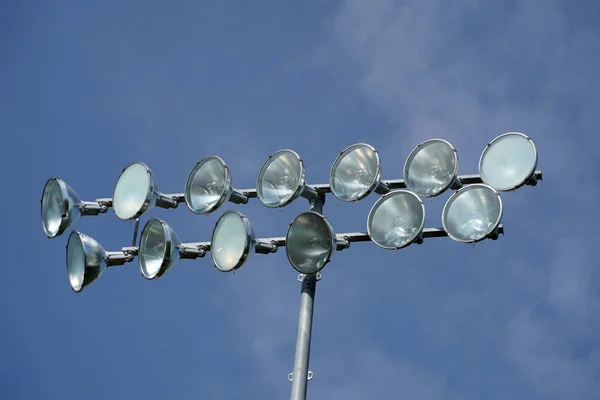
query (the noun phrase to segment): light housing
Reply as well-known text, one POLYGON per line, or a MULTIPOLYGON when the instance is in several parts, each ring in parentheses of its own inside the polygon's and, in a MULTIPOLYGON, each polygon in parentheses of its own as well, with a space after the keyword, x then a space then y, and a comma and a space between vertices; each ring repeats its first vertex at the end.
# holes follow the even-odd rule
POLYGON ((159 195, 158 186, 156 179, 147 165, 141 162, 133 162, 124 168, 118 179, 114 189, 113 198, 113 208, 117 217, 122 220, 134 220, 153 208, 159 195))
POLYGON ((378 199, 371 209, 368 216, 367 223, 367 231, 373 242, 380 247, 387 249, 392 249, 396 250, 407 246, 414 242, 422 240, 422 234, 425 222, 425 209, 422 200, 413 192, 405 190, 392 191, 378 199))
POLYGON ((171 227, 165 222, 157 218, 150 218, 144 227, 140 239, 138 254, 138 258, 140 271, 143 277, 150 280, 155 279, 161 276, 179 260, 181 243, 178 237, 171 227))
POLYGON ((534 176, 538 158, 536 149, 533 141, 530 137, 518 132, 508 132, 497 137, 488 144, 481 155, 479 163, 479 170, 482 181, 498 191, 507 191, 514 190, 526 184, 534 185, 538 182, 534 176))
POLYGON ((222 204, 229 200, 237 204, 247 202, 247 197, 233 189, 231 185, 231 175, 228 167, 224 161, 219 157, 215 156, 209 156, 199 161, 192 170, 186 182, 184 195, 186 204, 191 211, 197 214, 208 214, 219 208, 222 204))
POLYGON ((421 197, 432 197, 437 196, 444 192, 451 187, 458 189, 461 186, 457 179, 458 169, 458 158, 456 149, 447 141, 440 139, 430 139, 418 145, 410 154, 405 163, 404 170, 404 179, 406 187, 421 197))
POLYGON ((107 266, 108 253, 105 250, 96 240, 75 230, 69 235, 66 251, 67 270, 70 284, 73 291, 78 292, 101 276, 107 266))
POLYGON ((213 264, 217 269, 223 272, 230 272, 240 268, 249 257, 254 253, 256 241, 254 231, 247 217, 236 211, 231 210, 224 213, 217 222, 213 231, 211 241, 211 256, 213 264))
POLYGON ((311 210, 300 214, 292 221, 287 231, 285 240, 287 257, 291 265, 299 272, 305 274, 310 274, 318 272, 330 261, 337 248, 338 241, 335 232, 324 216, 311 210))
POLYGON ((332 194, 339 199, 347 202, 358 201, 366 197, 380 185, 381 173, 381 166, 378 153, 373 146, 363 143, 358 143, 348 147, 341 152, 333 163, 329 176, 329 182, 332 194))
POLYGON ((258 198, 265 206, 273 208, 283 207, 289 204, 300 196, 309 197, 316 197, 316 192, 306 186, 306 176, 303 162, 298 154, 291 150, 280 150, 270 156, 261 168, 257 180, 256 188, 258 198))
POLYGON ((497 230, 501 220, 502 214, 502 204, 500 196, 495 189, 485 184, 474 184, 465 186, 456 192, 449 198, 444 207, 442 215, 442 220, 443 226, 449 237, 456 241, 470 243, 474 243, 489 237, 493 238, 497 238, 497 230))
POLYGON ((80 217, 82 204, 81 200, 75 191, 61 179, 53 177, 46 182, 43 192, 41 203, 41 213, 43 228, 45 233, 50 239, 59 236, 72 226, 80 217))

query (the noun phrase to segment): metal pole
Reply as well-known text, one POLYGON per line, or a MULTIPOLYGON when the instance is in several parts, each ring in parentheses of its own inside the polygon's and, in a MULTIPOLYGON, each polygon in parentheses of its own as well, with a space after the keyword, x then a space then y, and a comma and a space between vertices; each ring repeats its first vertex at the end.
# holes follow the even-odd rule
POLYGON ((309 373, 308 369, 309 365, 312 326, 314 299, 317 278, 316 274, 304 275, 302 284, 300 310, 293 372, 291 376, 292 382, 291 400, 306 400, 307 386, 309 377, 309 373))

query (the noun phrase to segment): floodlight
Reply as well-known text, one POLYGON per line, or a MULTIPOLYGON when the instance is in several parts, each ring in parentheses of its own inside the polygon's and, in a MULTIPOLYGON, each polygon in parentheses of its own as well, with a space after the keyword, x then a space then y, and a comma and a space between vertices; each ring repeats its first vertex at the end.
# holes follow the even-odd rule
POLYGON ((185 201, 189 209, 193 212, 199 214, 207 214, 217 209, 225 202, 229 200, 237 204, 242 203, 247 203, 248 199, 245 195, 234 190, 231 185, 231 176, 228 167, 221 158, 214 156, 209 156, 199 161, 192 170, 186 182, 185 189, 185 201))
POLYGON ((122 220, 131 220, 136 219, 156 205, 163 208, 175 208, 178 203, 175 199, 163 194, 158 191, 158 184, 150 168, 141 162, 133 162, 123 169, 115 186, 113 197, 113 208, 117 217, 122 220))
POLYGON ((460 182, 457 178, 458 170, 458 159, 456 149, 447 141, 440 139, 432 139, 419 144, 410 154, 406 161, 404 168, 404 180, 407 187, 419 196, 428 197, 433 197, 442 193, 451 187, 454 189, 460 188, 460 182))
POLYGON ((280 150, 269 157, 260 170, 257 180, 257 195, 259 199, 265 206, 273 208, 282 207, 287 205, 300 196, 302 196, 310 199, 318 197, 316 191, 306 186, 306 178, 303 163, 298 154, 291 150, 280 150))
POLYGON ((425 209, 422 200, 413 192, 406 190, 395 190, 383 196, 374 204, 369 213, 367 224, 368 233, 374 243, 379 246, 385 249, 399 249, 409 245, 414 242, 422 240, 421 235, 424 227, 425 219, 425 209))
POLYGON ((147 279, 154 279, 161 276, 180 259, 180 255, 179 251, 181 244, 179 238, 170 226, 165 222, 157 218, 150 218, 144 227, 141 234, 138 255, 139 266, 141 274, 147 279))
POLYGON ((535 146, 531 138, 519 132, 510 132, 498 136, 487 145, 482 154, 479 163, 479 170, 482 181, 499 191, 507 191, 514 190, 525 184, 534 185, 538 182, 534 175, 537 164, 537 154, 535 146))
POLYGON ((75 191, 61 179, 53 177, 48 180, 45 185, 41 201, 41 213, 43 228, 45 233, 50 239, 59 236, 72 226, 82 215, 95 215, 106 212, 108 207, 104 204, 97 202, 88 202, 82 201, 75 191))
POLYGON ((474 243, 489 237, 493 238, 497 237, 497 229, 500 223, 502 212, 502 204, 501 199, 497 191, 488 185, 482 184, 466 185, 456 192, 449 198, 444 207, 442 217, 443 226, 449 237, 457 241, 462 242, 474 243))
POLYGON ((67 265, 67 270, 72 291, 79 292, 85 287, 97 279, 104 271, 106 267, 120 265, 133 260, 133 255, 122 252, 108 252, 94 239, 75 230, 69 235, 66 251, 67 265))
POLYGON ((328 222, 325 217, 318 213, 312 211, 308 211, 300 214, 293 220, 288 229, 286 236, 286 251, 288 260, 295 269, 301 273, 306 274, 316 273, 322 269, 330 260, 337 248, 338 241, 332 227, 328 222))
POLYGON ((383 194, 388 192, 389 188, 380 181, 381 175, 381 167, 378 152, 370 145, 362 143, 358 143, 350 146, 343 150, 336 159, 330 171, 329 180, 331 191, 338 199, 349 202, 361 200, 375 190, 383 194))
POLYGON ((269 253, 276 252, 277 248, 277 244, 270 242, 265 242, 257 240, 253 229, 247 217, 236 211, 231 210, 224 213, 219 219, 216 224, 212 234, 211 245, 211 255, 214 266, 222 272, 228 272, 233 271, 241 267, 248 258, 255 252, 264 254, 269 253))

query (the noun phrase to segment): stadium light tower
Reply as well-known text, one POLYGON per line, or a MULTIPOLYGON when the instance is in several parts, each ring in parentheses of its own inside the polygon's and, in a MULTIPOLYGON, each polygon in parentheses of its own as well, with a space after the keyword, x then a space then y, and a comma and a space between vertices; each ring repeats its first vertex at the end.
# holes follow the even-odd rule
POLYGON ((150 169, 141 162, 130 163, 122 172, 114 188, 113 198, 98 199, 94 202, 82 202, 73 189, 59 178, 49 178, 44 188, 41 202, 42 226, 47 237, 54 238, 71 228, 80 216, 105 213, 111 206, 120 220, 137 220, 154 206, 174 208, 183 201, 194 214, 209 214, 229 202, 245 204, 254 197, 269 208, 285 207, 300 196, 309 200, 309 210, 301 213, 289 224, 285 237, 257 238, 248 218, 237 211, 225 211, 215 224, 210 241, 182 243, 176 233, 165 221, 153 217, 146 222, 136 247, 137 223, 133 245, 109 253, 94 239, 73 229, 68 238, 66 252, 68 281, 73 291, 79 292, 100 277, 107 267, 123 265, 137 258, 142 276, 151 280, 162 276, 180 259, 203 258, 209 252, 214 266, 221 272, 231 272, 243 266, 253 253, 266 254, 274 253, 283 246, 290 264, 299 273, 298 279, 302 284, 298 328, 293 370, 287 377, 292 383, 291 400, 306 400, 308 382, 313 377, 309 364, 315 290, 323 269, 337 252, 348 248, 351 243, 371 241, 384 250, 398 250, 415 243, 422 244, 424 239, 448 237, 458 242, 475 243, 485 239, 496 239, 504 231, 501 222, 503 208, 499 192, 515 190, 524 185, 534 186, 542 177, 541 171, 536 170, 538 157, 533 140, 522 133, 510 132, 497 137, 486 146, 480 158, 478 175, 458 175, 458 159, 456 149, 446 140, 432 139, 421 143, 411 152, 404 165, 403 179, 381 180, 381 166, 378 153, 372 146, 362 143, 351 145, 340 153, 331 168, 328 184, 307 185, 303 160, 292 150, 280 150, 268 158, 259 172, 255 188, 241 191, 232 188, 229 167, 217 156, 206 157, 196 164, 187 179, 183 193, 162 194, 150 169), (373 192, 379 194, 366 219, 366 232, 336 233, 323 214, 326 195, 330 193, 342 201, 360 201, 373 192), (425 207, 421 197, 435 197, 449 190, 455 191, 446 202, 442 214, 442 228, 425 228, 425 207))

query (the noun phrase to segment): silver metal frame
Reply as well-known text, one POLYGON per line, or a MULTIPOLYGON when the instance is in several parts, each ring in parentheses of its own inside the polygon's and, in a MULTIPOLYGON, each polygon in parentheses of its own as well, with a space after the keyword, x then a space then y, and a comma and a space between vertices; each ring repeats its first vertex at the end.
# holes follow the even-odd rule
POLYGON ((198 161, 190 173, 186 182, 184 192, 184 199, 189 210, 196 214, 208 214, 216 210, 224 204, 228 199, 233 191, 232 186, 232 180, 229 168, 222 158, 215 156, 209 156, 198 161), (225 176, 225 186, 217 203, 211 207, 204 211, 197 211, 192 208, 189 202, 189 186, 192 182, 194 176, 207 162, 212 160, 216 160, 220 162, 224 170, 225 176))
POLYGON ((306 173, 303 162, 298 153, 292 150, 288 149, 283 149, 271 154, 263 164, 259 172, 256 183, 256 192, 258 197, 262 204, 270 208, 278 208, 286 206, 301 196, 306 186, 306 173), (298 186, 292 196, 287 200, 281 204, 275 205, 274 206, 265 204, 262 199, 260 195, 261 190, 258 189, 262 187, 261 182, 262 177, 263 179, 263 171, 265 171, 267 166, 271 164, 276 157, 278 157, 285 153, 290 153, 294 155, 297 159, 300 167, 300 177, 298 182, 298 186))
POLYGON ((79 293, 87 286, 101 276, 107 266, 107 251, 94 239, 74 229, 70 234, 67 241, 66 252, 66 257, 67 271, 69 279, 69 284, 71 288, 75 293, 79 293), (84 267, 81 287, 77 288, 77 289, 72 286, 70 279, 68 256, 68 250, 70 241, 72 236, 76 235, 82 246, 84 255, 84 267), (93 266, 89 262, 88 254, 96 251, 102 254, 102 259, 95 269, 95 274, 90 275, 90 272, 93 266), (92 240, 92 242, 85 240, 84 236, 92 240))
POLYGON ((422 234, 424 228, 425 222, 426 211, 422 199, 415 193, 409 190, 401 189, 403 190, 395 190, 388 193, 380 197, 371 208, 368 215, 367 220, 367 232, 373 243, 380 247, 384 249, 391 250, 398 250, 402 248, 406 247, 413 243, 417 241, 422 234), (371 235, 371 218, 380 206, 388 199, 395 196, 400 195, 404 195, 407 194, 417 199, 420 203, 422 208, 423 217, 421 223, 417 232, 413 238, 408 242, 402 246, 396 247, 385 246, 377 242, 371 235))
POLYGON ((58 237, 64 233, 68 229, 69 225, 69 197, 67 188, 65 182, 61 179, 57 177, 52 177, 47 180, 42 194, 41 205, 40 209, 42 220, 42 225, 45 233, 47 237, 52 238, 58 237), (61 220, 57 233, 51 236, 46 228, 44 221, 44 205, 43 201, 46 190, 51 182, 56 182, 58 184, 62 198, 62 211, 61 220))
POLYGON ((458 175, 459 163, 457 151, 455 147, 449 142, 443 139, 436 138, 425 141, 416 146, 411 152, 407 158, 404 165, 403 174, 403 178, 405 186, 410 190, 418 195, 422 197, 431 198, 440 195, 449 189, 454 183, 458 179, 458 175), (453 173, 453 177, 447 185, 445 185, 443 189, 437 193, 432 195, 426 195, 418 193, 411 187, 407 184, 408 180, 407 178, 409 165, 412 161, 418 152, 429 145, 436 142, 441 142, 449 146, 453 150, 454 156, 454 161, 455 167, 453 173))
POLYGON ((464 186, 460 189, 454 193, 450 197, 446 202, 443 209, 442 214, 442 223, 444 230, 450 238, 458 242, 467 243, 475 243, 479 242, 488 238, 492 235, 497 231, 500 225, 503 213, 503 206, 502 201, 500 195, 497 190, 490 186, 486 184, 479 183, 464 186), (459 196, 463 193, 467 191, 478 187, 483 188, 489 189, 495 193, 498 199, 500 207, 499 215, 494 225, 493 229, 491 229, 489 233, 480 239, 474 240, 464 240, 457 238, 451 234, 448 230, 446 226, 446 215, 448 206, 459 196))
POLYGON ((211 237, 211 250, 214 237, 216 230, 219 224, 224 217, 229 214, 235 214, 239 216, 244 226, 246 235, 245 238, 244 248, 241 256, 238 261, 232 269, 228 270, 224 270, 218 267, 216 262, 214 258, 214 253, 215 252, 211 251, 211 257, 212 262, 216 269, 222 272, 232 272, 238 269, 243 265, 250 255, 252 249, 255 243, 254 232, 250 223, 247 217, 239 212, 234 210, 229 210, 222 214, 217 221, 213 230, 211 237))
POLYGON ((493 144, 503 137, 511 135, 516 135, 521 136, 528 140, 533 148, 534 156, 534 163, 531 170, 526 178, 521 182, 517 185, 510 189, 498 190, 500 189, 493 189, 500 192, 504 192, 513 191, 523 186, 533 177, 537 180, 536 174, 536 170, 538 161, 538 155, 537 150, 533 141, 530 137, 520 132, 508 132, 498 136, 488 143, 480 156, 478 165, 479 175, 483 183, 491 187, 491 185, 485 181, 484 176, 482 172, 482 161, 484 156, 493 144))
POLYGON ((149 280, 153 280, 159 278, 166 272, 171 261, 171 254, 173 250, 173 237, 171 234, 171 230, 167 223, 159 218, 153 217, 148 220, 145 225, 140 236, 140 241, 138 247, 138 263, 140 272, 143 277, 149 280), (165 240, 165 246, 161 264, 156 274, 151 276, 144 273, 143 260, 143 254, 141 250, 141 245, 147 231, 151 225, 157 221, 161 226, 165 240))
POLYGON ((334 254, 337 250, 337 236, 334 230, 327 220, 326 217, 319 213, 314 211, 305 211, 296 216, 293 220, 289 225, 286 234, 285 238, 286 248, 286 256, 288 260, 294 269, 299 272, 303 274, 310 274, 311 272, 303 271, 297 268, 289 257, 289 254, 287 250, 289 245, 288 236, 292 226, 300 217, 310 214, 314 215, 324 222, 328 228, 330 235, 329 241, 331 244, 331 246, 325 262, 317 271, 321 271, 331 260, 334 254))
POLYGON ((332 165, 329 175, 329 184, 330 190, 333 195, 340 200, 348 202, 353 202, 362 200, 374 191, 380 183, 381 179, 381 164, 378 152, 374 147, 366 143, 357 143, 347 147, 342 151, 339 154, 332 165), (350 153, 350 151, 356 148, 360 148, 365 147, 371 150, 375 155, 377 166, 377 171, 376 176, 367 191, 363 195, 359 196, 355 199, 349 199, 351 200, 340 198, 333 189, 333 175, 334 171, 344 157, 350 153))
POLYGON ((121 172, 114 187, 112 201, 113 210, 115 210, 114 206, 114 195, 118 184, 124 172, 130 167, 136 164, 142 165, 146 170, 148 177, 148 188, 145 201, 142 207, 136 212, 134 216, 126 219, 119 217, 115 211, 115 215, 121 220, 127 221, 136 219, 142 216, 146 212, 156 199, 159 195, 156 180, 152 173, 151 169, 144 163, 140 161, 135 161, 128 164, 121 172))

